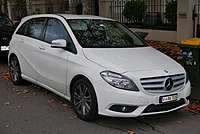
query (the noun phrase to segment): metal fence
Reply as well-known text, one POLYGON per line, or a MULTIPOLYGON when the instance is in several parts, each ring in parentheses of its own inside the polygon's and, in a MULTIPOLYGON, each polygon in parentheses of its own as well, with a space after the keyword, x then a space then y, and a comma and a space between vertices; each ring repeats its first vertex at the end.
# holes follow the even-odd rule
POLYGON ((111 13, 111 18, 115 19, 123 23, 129 27, 137 28, 154 29, 170 30, 174 30, 174 32, 177 28, 177 1, 175 0, 113 0, 110 7, 111 13))

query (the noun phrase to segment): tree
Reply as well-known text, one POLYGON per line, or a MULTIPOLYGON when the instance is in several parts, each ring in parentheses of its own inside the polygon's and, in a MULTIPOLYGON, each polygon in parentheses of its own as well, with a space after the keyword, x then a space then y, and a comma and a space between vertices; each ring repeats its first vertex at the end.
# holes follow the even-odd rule
POLYGON ((129 20, 131 20, 135 22, 142 22, 143 19, 146 11, 147 10, 147 6, 146 6, 144 1, 142 0, 132 0, 127 2, 126 3, 123 11, 123 15, 129 20))
POLYGON ((2 0, 0 0, 0 12, 2 12, 2 7, 3 3, 2 0))
POLYGON ((166 4, 165 18, 167 19, 170 24, 176 24, 177 22, 177 1, 175 0, 168 0, 166 4))
POLYGON ((83 7, 82 3, 80 3, 76 5, 76 12, 78 15, 82 15, 83 13, 83 7))
POLYGON ((6 14, 8 13, 7 4, 7 0, 0 0, 0 12, 2 12, 6 14))
POLYGON ((81 0, 83 10, 83 14, 91 14, 91 0, 81 0))
POLYGON ((15 0, 17 12, 17 18, 20 19, 26 16, 27 16, 26 2, 26 0, 15 0))

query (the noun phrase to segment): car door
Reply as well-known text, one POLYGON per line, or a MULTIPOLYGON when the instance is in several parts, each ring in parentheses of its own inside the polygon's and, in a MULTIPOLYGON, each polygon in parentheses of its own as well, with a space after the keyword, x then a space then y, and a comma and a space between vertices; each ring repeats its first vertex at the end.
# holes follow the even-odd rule
POLYGON ((53 18, 49 18, 47 23, 46 28, 44 35, 44 42, 40 44, 37 54, 38 59, 37 60, 37 69, 38 81, 40 82, 49 88, 54 89, 59 92, 62 93, 66 94, 66 90, 65 92, 66 87, 67 61, 69 54, 69 52, 64 49, 60 48, 52 48, 51 46, 51 42, 56 39, 63 39, 67 41, 65 42, 69 42, 69 36, 63 24, 60 20, 53 18))
POLYGON ((14 37, 13 37, 17 45, 16 46, 18 50, 18 55, 17 55, 20 60, 22 73, 26 78, 32 81, 34 81, 37 79, 36 66, 36 62, 38 58, 36 54, 36 52, 38 48, 38 44, 40 44, 41 35, 45 25, 45 18, 35 18, 25 22, 19 29, 14 37))

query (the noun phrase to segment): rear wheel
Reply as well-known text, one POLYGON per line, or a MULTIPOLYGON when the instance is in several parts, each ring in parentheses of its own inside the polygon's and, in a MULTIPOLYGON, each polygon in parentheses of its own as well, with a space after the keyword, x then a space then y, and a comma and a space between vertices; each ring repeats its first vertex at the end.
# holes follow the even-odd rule
POLYGON ((10 76, 12 83, 16 85, 20 85, 21 84, 23 80, 21 76, 21 71, 19 62, 17 58, 18 57, 13 56, 15 57, 13 57, 10 59, 9 70, 10 76))
POLYGON ((87 121, 91 121, 95 119, 97 117, 98 111, 97 101, 95 92, 91 83, 85 78, 84 78, 75 82, 75 84, 73 85, 71 94, 72 102, 75 112, 80 119, 87 121))

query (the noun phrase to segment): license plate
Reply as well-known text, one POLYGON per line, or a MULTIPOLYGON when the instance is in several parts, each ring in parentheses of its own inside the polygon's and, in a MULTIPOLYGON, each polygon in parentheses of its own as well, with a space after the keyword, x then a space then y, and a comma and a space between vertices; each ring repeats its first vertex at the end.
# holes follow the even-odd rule
POLYGON ((159 102, 162 103, 171 102, 172 101, 176 101, 178 98, 178 94, 171 94, 173 95, 160 96, 159 102))
POLYGON ((9 50, 9 46, 1 46, 1 51, 8 51, 9 50))

